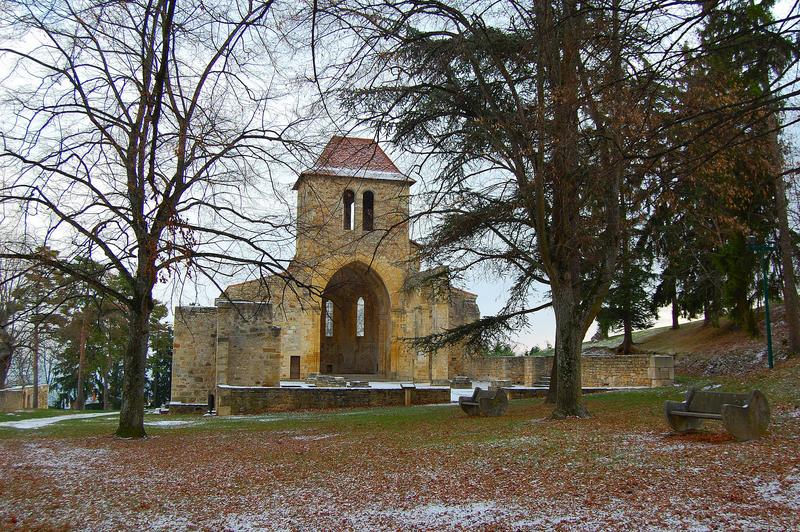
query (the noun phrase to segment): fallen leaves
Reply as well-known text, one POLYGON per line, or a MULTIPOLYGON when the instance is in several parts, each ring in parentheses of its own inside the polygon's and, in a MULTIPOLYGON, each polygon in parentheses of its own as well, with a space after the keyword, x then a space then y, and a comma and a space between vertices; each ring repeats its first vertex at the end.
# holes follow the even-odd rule
POLYGON ((534 423, 549 411, 540 401, 514 401, 505 418, 472 420, 455 409, 380 409, 363 414, 331 413, 293 423, 248 424, 247 418, 189 430, 166 428, 144 441, 127 441, 109 437, 0 439, 0 521, 4 528, 69 528, 232 529, 255 528, 312 529, 520 529, 737 527, 754 528, 798 528, 796 471, 800 471, 800 418, 788 417, 762 441, 739 444, 721 430, 679 436, 666 432, 655 395, 645 407, 612 399, 591 401, 594 418, 575 424, 568 421, 534 423))

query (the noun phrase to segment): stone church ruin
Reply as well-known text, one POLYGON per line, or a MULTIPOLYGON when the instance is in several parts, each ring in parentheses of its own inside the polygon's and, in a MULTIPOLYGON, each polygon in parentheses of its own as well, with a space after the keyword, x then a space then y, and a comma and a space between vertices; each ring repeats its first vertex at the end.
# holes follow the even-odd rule
MULTIPOLYGON (((291 278, 273 276, 229 286, 211 307, 183 306, 175 309, 171 409, 178 411, 204 411, 213 402, 220 414, 344 406, 377 406, 450 402, 450 390, 442 387, 368 388, 369 381, 401 381, 406 383, 447 384, 459 374, 485 381, 504 382, 528 388, 513 390, 511 398, 540 394, 542 383, 547 381, 553 359, 546 357, 500 357, 464 358, 458 345, 429 353, 414 350, 412 340, 477 320, 480 316, 475 294, 454 287, 431 271, 423 271, 417 257, 417 245, 409 237, 409 206, 411 179, 404 175, 373 140, 333 136, 312 168, 301 173, 293 188, 297 195, 296 254, 287 269, 291 278), (316 378, 317 388, 300 387, 296 381, 316 378), (350 381, 351 389, 334 389, 350 381)), ((642 354, 637 356, 583 356, 582 386, 597 388, 670 385, 674 378, 673 357, 642 354)))
POLYGON ((412 180, 402 174, 374 140, 333 136, 312 168, 301 173, 293 188, 297 195, 297 228, 296 253, 288 268, 296 284, 275 276, 229 286, 212 307, 185 306, 176 308, 172 387, 172 403, 201 404, 213 394, 221 411, 233 387, 278 387, 281 380, 300 380, 314 374, 343 375, 359 379, 436 383, 446 383, 458 358, 455 346, 432 353, 415 352, 409 340, 479 319, 476 295, 451 286, 445 281, 425 282, 432 274, 421 270, 415 253, 417 245, 409 238, 409 199, 412 180), (322 297, 300 287, 317 286, 322 297))

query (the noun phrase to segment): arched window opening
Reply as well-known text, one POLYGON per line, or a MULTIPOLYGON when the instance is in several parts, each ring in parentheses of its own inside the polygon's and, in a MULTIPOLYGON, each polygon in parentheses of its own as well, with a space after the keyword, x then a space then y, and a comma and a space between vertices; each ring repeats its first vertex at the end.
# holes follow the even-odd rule
POLYGON ((361 337, 365 336, 365 303, 363 297, 359 297, 357 301, 356 310, 356 336, 361 337))
POLYGON ((374 228, 374 194, 370 191, 363 192, 363 203, 362 207, 363 221, 363 231, 372 231, 374 228))
POLYGON ((343 228, 346 230, 354 230, 355 216, 355 196, 353 190, 346 190, 343 194, 343 204, 344 208, 343 217, 343 228))
POLYGON ((332 337, 334 332, 334 325, 333 318, 334 306, 332 301, 328 300, 325 303, 325 333, 326 337, 332 337))

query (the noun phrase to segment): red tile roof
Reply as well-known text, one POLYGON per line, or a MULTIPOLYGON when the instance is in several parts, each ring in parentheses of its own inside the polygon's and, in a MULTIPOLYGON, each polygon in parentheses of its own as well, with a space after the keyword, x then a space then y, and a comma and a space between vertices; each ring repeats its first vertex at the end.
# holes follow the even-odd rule
POLYGON ((399 170, 375 141, 371 139, 333 136, 324 149, 314 166, 315 169, 324 168, 339 168, 378 171, 383 172, 400 173, 399 170))
POLYGON ((374 140, 361 138, 333 136, 323 150, 313 167, 301 173, 299 178, 292 188, 296 191, 305 175, 328 176, 343 176, 353 178, 398 181, 412 185, 415 181, 402 173, 374 140))

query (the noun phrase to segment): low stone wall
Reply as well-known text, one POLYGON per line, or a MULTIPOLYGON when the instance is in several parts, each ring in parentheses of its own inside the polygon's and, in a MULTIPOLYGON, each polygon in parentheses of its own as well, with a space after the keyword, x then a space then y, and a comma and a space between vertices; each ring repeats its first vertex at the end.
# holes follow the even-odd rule
MULTIPOLYGON (((33 409, 33 396, 34 390, 33 386, 27 386, 23 387, 18 387, 8 388, 0 390, 0 412, 12 412, 18 410, 29 409, 33 409)), ((48 409, 48 404, 49 386, 45 384, 39 386, 39 409, 48 409)))
POLYGON ((546 358, 524 356, 522 357, 492 357, 470 358, 464 360, 462 365, 463 373, 477 381, 509 380, 512 384, 530 386, 536 379, 536 358, 546 358))
POLYGON ((170 414, 204 414, 208 412, 208 404, 194 403, 169 403, 168 408, 170 414))
MULTIPOLYGON (((674 381, 674 358, 670 355, 618 355, 611 354, 583 356, 581 360, 582 372, 582 387, 647 387, 670 386, 674 381)), ((531 386, 539 379, 550 376, 553 356, 537 357, 524 356, 522 357, 489 357, 465 359, 463 363, 464 374, 478 380, 485 381, 506 379, 517 385, 531 386)))
POLYGON ((410 405, 450 403, 450 390, 446 388, 417 388, 409 390, 378 388, 295 388, 263 387, 240 387, 218 386, 216 401, 218 415, 249 414, 268 412, 341 408, 393 406, 403 406, 406 401, 406 392, 410 394, 410 405))
POLYGON ((591 386, 619 387, 624 386, 647 387, 651 386, 651 380, 648 374, 649 356, 587 356, 582 358, 582 386, 591 386))

